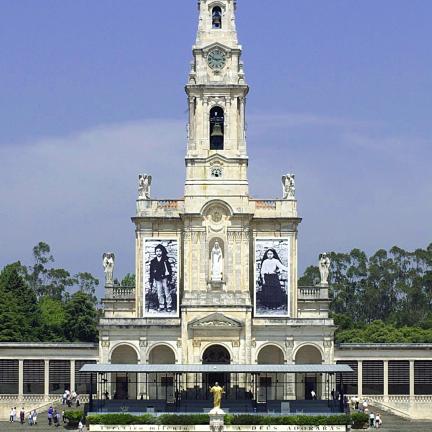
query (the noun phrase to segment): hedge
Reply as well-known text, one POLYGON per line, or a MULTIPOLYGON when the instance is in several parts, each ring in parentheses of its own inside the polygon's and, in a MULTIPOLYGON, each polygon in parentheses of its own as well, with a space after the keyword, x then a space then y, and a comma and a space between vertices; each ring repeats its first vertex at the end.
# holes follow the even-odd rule
POLYGON ((69 411, 65 411, 64 416, 67 420, 69 426, 74 426, 72 427, 78 426, 79 421, 83 419, 84 415, 83 411, 79 410, 71 410, 69 411))
MULTIPOLYGON (((102 414, 98 415, 91 415, 87 417, 88 424, 123 425, 152 424, 169 425, 202 425, 209 424, 209 414, 203 414, 180 415, 170 414, 165 414, 158 416, 147 414, 140 416, 135 416, 131 414, 102 414)), ((352 416, 346 415, 320 416, 277 416, 255 415, 238 415, 226 414, 224 420, 226 425, 325 425, 342 425, 351 424, 353 420, 352 416)))

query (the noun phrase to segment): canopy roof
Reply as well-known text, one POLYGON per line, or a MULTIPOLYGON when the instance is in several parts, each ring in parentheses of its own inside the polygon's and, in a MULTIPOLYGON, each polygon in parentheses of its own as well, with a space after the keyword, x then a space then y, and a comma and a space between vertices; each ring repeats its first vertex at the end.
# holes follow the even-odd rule
POLYGON ((349 365, 341 364, 244 364, 85 364, 79 372, 108 373, 122 372, 133 373, 209 373, 213 372, 220 373, 331 373, 354 372, 349 365))

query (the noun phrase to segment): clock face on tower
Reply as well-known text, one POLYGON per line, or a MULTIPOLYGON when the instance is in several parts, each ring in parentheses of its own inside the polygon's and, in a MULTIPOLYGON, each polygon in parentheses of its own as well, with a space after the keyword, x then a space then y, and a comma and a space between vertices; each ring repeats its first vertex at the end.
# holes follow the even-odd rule
POLYGON ((223 50, 219 48, 215 48, 210 51, 207 57, 207 60, 210 67, 214 70, 220 70, 225 66, 226 60, 226 54, 223 50))

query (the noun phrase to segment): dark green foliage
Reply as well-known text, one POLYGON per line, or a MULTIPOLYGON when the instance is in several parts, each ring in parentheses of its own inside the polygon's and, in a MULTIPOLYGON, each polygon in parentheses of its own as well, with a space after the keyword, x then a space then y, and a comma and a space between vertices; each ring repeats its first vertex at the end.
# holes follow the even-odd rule
POLYGON ((83 411, 74 411, 70 410, 72 411, 65 411, 64 417, 67 419, 68 426, 71 427, 77 427, 79 422, 79 421, 84 419, 84 416, 83 411))
POLYGON ((139 416, 133 416, 135 415, 124 413, 126 414, 109 414, 91 415, 87 417, 87 422, 90 424, 118 425, 126 425, 149 424, 156 424, 157 417, 150 414, 147 414, 139 416))
POLYGON ((129 273, 125 275, 121 282, 121 286, 126 287, 135 287, 135 281, 136 277, 135 274, 134 274, 129 273))
POLYGON ((81 272, 73 277, 67 270, 50 267, 54 261, 50 248, 46 243, 41 242, 33 248, 34 265, 24 266, 19 262, 6 266, 0 274, 0 297, 2 301, 0 305, 0 341, 32 342, 37 341, 55 342, 68 341, 84 341, 93 342, 97 340, 97 323, 99 315, 96 309, 97 299, 95 295, 95 289, 100 282, 88 272, 81 272), (69 290, 77 291, 72 295, 69 290))
POLYGON ((39 339, 38 331, 39 325, 39 310, 35 293, 26 283, 22 275, 22 265, 18 262, 13 264, 5 266, 0 275, 0 297, 2 300, 0 303, 0 341, 7 342, 15 341, 22 342, 39 339))
POLYGON ((157 417, 157 423, 164 425, 198 425, 209 424, 209 414, 201 414, 181 415, 165 414, 157 417))
POLYGON ((82 291, 76 291, 65 304, 65 322, 64 326, 65 330, 65 334, 68 340, 72 341, 95 342, 97 339, 97 331, 98 315, 92 296, 82 291))
MULTIPOLYGON (((88 416, 87 420, 89 424, 121 425, 153 424, 168 425, 209 425, 209 414, 201 414, 181 415, 167 414, 156 417, 149 414, 141 416, 136 416, 129 414, 102 414, 88 416)), ((352 423, 352 418, 348 415, 318 416, 276 416, 254 415, 234 415, 230 414, 225 416, 224 420, 226 425, 346 425, 352 423)))
POLYGON ((363 429, 365 425, 366 427, 368 424, 369 419, 368 414, 367 414, 359 412, 356 412, 351 415, 353 429, 363 429))
MULTIPOLYGON (((339 329, 336 335, 336 342, 393 342, 397 343, 422 342, 432 342, 432 243, 425 249, 419 249, 409 252, 395 246, 388 251, 381 249, 369 257, 362 251, 354 248, 349 254, 330 252, 331 264, 329 281, 330 287, 331 303, 330 308, 332 317, 339 329)), ((318 267, 311 266, 306 269, 304 274, 299 280, 299 286, 313 285, 319 277, 318 267)))

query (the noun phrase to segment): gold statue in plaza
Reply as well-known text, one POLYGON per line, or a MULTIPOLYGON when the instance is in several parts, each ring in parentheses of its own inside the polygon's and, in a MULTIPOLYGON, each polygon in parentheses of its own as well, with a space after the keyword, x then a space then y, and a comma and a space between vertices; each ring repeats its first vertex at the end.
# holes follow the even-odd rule
POLYGON ((218 381, 217 383, 216 381, 214 386, 210 388, 210 393, 212 393, 213 394, 214 408, 219 409, 221 408, 221 404, 222 396, 225 392, 223 388, 224 387, 220 387, 218 381))

